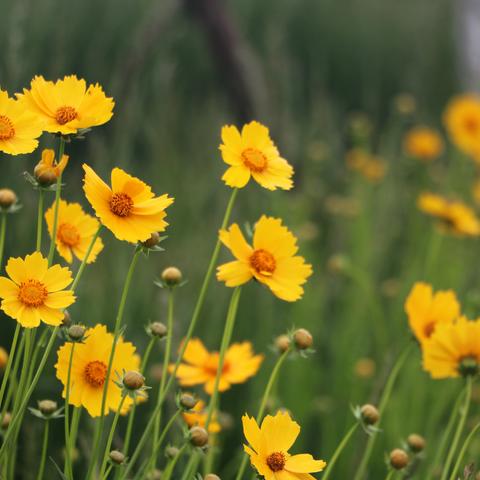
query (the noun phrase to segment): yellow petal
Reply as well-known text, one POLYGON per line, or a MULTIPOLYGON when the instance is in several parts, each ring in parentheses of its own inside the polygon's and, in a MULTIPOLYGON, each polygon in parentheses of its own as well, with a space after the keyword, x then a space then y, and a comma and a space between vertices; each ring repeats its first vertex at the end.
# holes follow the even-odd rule
POLYGON ((326 464, 323 460, 316 460, 309 454, 297 454, 289 457, 286 462, 285 467, 286 470, 297 473, 314 473, 322 471, 325 468, 326 464))
POLYGON ((286 412, 278 412, 275 416, 267 415, 264 419, 261 426, 261 431, 265 439, 266 444, 270 452, 287 452, 294 443, 300 432, 300 425, 291 419, 290 415, 286 412))

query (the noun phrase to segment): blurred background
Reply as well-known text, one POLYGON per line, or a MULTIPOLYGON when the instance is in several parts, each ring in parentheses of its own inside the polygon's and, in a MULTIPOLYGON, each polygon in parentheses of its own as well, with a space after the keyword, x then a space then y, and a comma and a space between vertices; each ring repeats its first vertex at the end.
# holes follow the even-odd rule
MULTIPOLYGON (((136 0, 64 2, 52 0, 0 0, 0 86, 12 94, 25 88, 36 73, 52 80, 71 73, 100 84, 116 100, 115 115, 107 125, 95 129, 83 140, 66 145, 71 158, 66 177, 65 198, 87 204, 81 189, 81 163, 88 162, 104 177, 117 165, 147 181, 157 194, 167 192, 177 200, 168 210, 168 239, 163 243, 166 251, 141 261, 128 302, 126 335, 142 352, 148 340, 143 328, 150 320, 166 321, 165 293, 152 284, 165 266, 177 265, 189 281, 177 295, 175 342, 179 342, 187 327, 230 191, 220 180, 226 166, 219 155, 220 129, 226 123, 240 124, 255 119, 267 125, 283 156, 296 168, 294 191, 270 193, 253 183, 241 191, 231 219, 240 223, 256 221, 262 213, 281 217, 300 239, 301 252, 315 267, 302 301, 287 305, 253 282, 244 289, 234 336, 235 340, 250 340, 267 357, 258 375, 246 384, 234 387, 222 397, 222 407, 231 420, 219 439, 225 446, 216 471, 224 478, 233 478, 243 440, 240 418, 245 411, 254 414, 275 358, 272 339, 295 326, 308 328, 314 335, 316 353, 307 359, 297 358, 284 368, 270 408, 287 407, 303 427, 296 451, 307 451, 327 460, 353 420, 350 406, 377 401, 394 360, 410 340, 402 303, 415 280, 429 280, 438 288, 455 288, 468 312, 477 317, 480 305, 479 274, 475 264, 478 248, 473 241, 446 237, 428 269, 424 266, 437 232, 415 207, 417 194, 425 187, 471 200, 470 183, 475 171, 472 162, 451 163, 452 148, 430 169, 403 155, 402 136, 409 127, 422 122, 441 130, 441 113, 452 94, 478 86, 479 11, 475 1, 419 0, 261 0, 136 0), (365 177, 346 167, 345 154, 360 139, 364 148, 382 159, 382 172, 365 177)), ((400 374, 372 459, 368 479, 385 477, 384 453, 397 446, 412 432, 422 433, 431 444, 425 455, 430 456, 461 383, 454 381, 434 382, 422 371, 419 354, 415 351, 400 374)), ((106 250, 86 272, 70 315, 78 322, 111 324, 133 248, 105 233, 106 250)), ((21 176, 38 162, 40 151, 29 157, 1 157, 0 184, 17 190, 23 205, 21 213, 9 218, 6 256, 22 256, 33 249, 37 197, 21 176)), ((218 349, 230 290, 213 281, 196 334, 212 349, 218 349)), ((335 478, 351 478, 367 437, 360 431, 336 467, 335 478)), ((47 375, 34 396, 60 398, 60 383, 54 378, 53 357, 47 375)), ((26 479, 35 470, 38 442, 27 441, 20 453, 26 479)), ((8 347, 15 322, 2 316, 0 326, 0 344, 8 347)), ((42 425, 34 418, 26 424, 25 438, 37 438, 42 425)), ((79 444, 87 451, 91 437, 86 421, 79 444)), ((144 405, 138 418, 140 432, 150 406, 144 405)), ((44 135, 41 146, 55 145, 55 140, 44 135)), ((162 350, 157 350, 152 362, 161 362, 162 350)), ((63 440, 59 423, 58 448, 63 440)), ((230 258, 225 250, 220 259, 230 258)))

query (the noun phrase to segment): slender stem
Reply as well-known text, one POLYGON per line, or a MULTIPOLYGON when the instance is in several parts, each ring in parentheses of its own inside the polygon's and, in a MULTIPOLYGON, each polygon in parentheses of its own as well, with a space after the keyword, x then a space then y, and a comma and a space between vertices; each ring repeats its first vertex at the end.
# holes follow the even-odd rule
POLYGON ((343 438, 337 447, 329 462, 325 471, 322 477, 323 480, 327 480, 328 479, 333 468, 335 464, 341 453, 359 426, 359 422, 356 422, 350 429, 343 438))
POLYGON ((71 287, 72 290, 75 290, 79 282, 84 270, 87 263, 87 261, 92 251, 96 241, 102 229, 102 225, 100 225, 97 231, 93 237, 85 255, 80 265, 74 280, 71 287))
POLYGON ((42 450, 41 456, 41 460, 38 472, 37 479, 38 480, 43 480, 44 471, 45 467, 47 452, 48 447, 49 427, 49 421, 48 418, 45 422, 42 450))
POLYGON ((3 255, 5 243, 6 230, 7 222, 7 214, 4 210, 0 214, 0 271, 1 271, 3 264, 3 255))
POLYGON ((385 478, 385 480, 392 480, 394 478, 395 472, 394 470, 390 470, 385 478))
POLYGON ((70 438, 69 436, 70 444, 70 451, 73 452, 75 448, 78 430, 81 415, 82 411, 81 407, 74 407, 70 429, 70 438))
POLYGON ((0 405, 2 404, 5 391, 8 381, 14 357, 19 335, 21 328, 21 324, 17 323, 8 359, 2 382, 0 389, 0 405))
MULTIPOLYGON (((275 365, 271 373, 261 401, 258 413, 256 419, 257 423, 260 423, 264 415, 267 403, 271 393, 271 391, 275 383, 282 366, 286 359, 293 349, 290 347, 280 356, 279 356, 275 365)), ((240 467, 234 480, 241 480, 244 474, 248 459, 248 455, 244 454, 242 460, 240 467)))
MULTIPOLYGON (((49 267, 52 263, 53 259, 55 250, 57 234, 58 222, 58 217, 60 201, 61 197, 62 179, 62 173, 60 173, 57 179, 56 185, 54 213, 52 233, 51 240, 48 257, 48 261, 49 267)), ((60 137, 60 141, 58 155, 58 161, 61 161, 64 153, 65 145, 65 141, 63 137, 60 137)))
MULTIPOLYGON (((389 401, 394 386, 399 373, 409 355, 413 342, 408 344, 402 353, 401 353, 391 371, 379 402, 379 412, 381 417, 389 401)), ((365 476, 365 472, 372 453, 376 438, 376 431, 369 438, 367 445, 360 464, 355 475, 354 480, 362 480, 365 476)))
POLYGON ((180 449, 175 457, 171 459, 169 463, 168 463, 162 476, 162 480, 170 480, 172 474, 178 461, 183 454, 187 447, 187 444, 184 444, 180 449))
POLYGON ((18 350, 15 355, 15 360, 13 365, 13 369, 10 375, 10 386, 7 391, 7 394, 4 401, 1 413, 0 418, 3 418, 9 407, 12 397, 17 394, 18 388, 17 375, 23 353, 25 343, 25 339, 23 335, 22 336, 18 350))
POLYGON ((106 402, 108 386, 110 382, 111 374, 116 347, 120 334, 122 321, 127 298, 130 287, 137 262, 141 252, 141 249, 136 249, 131 262, 125 281, 116 317, 114 329, 114 336, 109 358, 106 376, 106 380, 104 384, 101 406, 101 410, 100 417, 97 423, 93 445, 92 456, 86 478, 88 480, 90 479, 97 462, 97 458, 101 439, 102 438, 105 416, 106 402))
POLYGON ((41 252, 42 235, 43 219, 44 197, 44 192, 43 188, 40 188, 39 191, 38 207, 37 222, 37 226, 36 247, 36 251, 41 252))
POLYGON ((73 477, 71 458, 70 439, 70 435, 69 428, 70 424, 69 413, 69 403, 71 383, 71 373, 73 361, 75 347, 76 343, 73 341, 71 348, 69 359, 67 376, 67 380, 64 412, 65 410, 64 422, 65 444, 65 461, 64 472, 67 477, 68 478, 72 479, 73 477))
POLYGON ((193 474, 198 465, 198 456, 196 455, 191 455, 188 463, 185 469, 181 478, 181 480, 188 480, 194 478, 193 474))
POLYGON ((450 478, 450 480, 455 480, 455 476, 457 471, 459 470, 466 452, 474 435, 475 435, 480 428, 480 422, 474 426, 474 427, 466 438, 461 449, 456 462, 450 478))
POLYGON ((112 464, 110 465, 109 465, 102 480, 107 480, 111 471, 113 467, 113 464, 112 464))
POLYGON ((455 478, 455 474, 453 471, 450 477, 449 476, 450 469, 452 464, 455 453, 457 449, 460 438, 464 429, 465 424, 469 409, 471 400, 472 382, 472 377, 468 376, 466 380, 465 395, 464 403, 459 413, 460 413, 459 419, 452 443, 451 443, 445 464, 442 470, 441 480, 445 480, 448 478, 455 478))

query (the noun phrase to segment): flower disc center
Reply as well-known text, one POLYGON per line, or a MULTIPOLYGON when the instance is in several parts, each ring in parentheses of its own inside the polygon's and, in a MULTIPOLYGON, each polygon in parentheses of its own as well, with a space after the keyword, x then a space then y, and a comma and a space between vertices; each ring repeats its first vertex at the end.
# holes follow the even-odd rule
POLYGON ((285 465, 285 457, 284 453, 280 452, 274 452, 267 457, 266 462, 271 471, 276 472, 283 470, 283 469, 285 465))
POLYGON ((260 172, 264 171, 267 167, 268 162, 266 157, 260 150, 253 148, 248 148, 242 151, 241 156, 245 166, 246 166, 252 171, 256 172, 260 172))
POLYGON ((92 361, 87 364, 84 370, 85 379, 88 383, 94 387, 100 387, 104 385, 106 379, 107 371, 107 366, 104 362, 100 361, 92 361))
POLYGON ((120 217, 125 217, 129 215, 134 205, 133 201, 129 195, 125 193, 116 193, 111 196, 110 202, 110 208, 111 212, 120 217))
POLYGON ((12 138, 15 134, 15 130, 12 121, 7 117, 3 115, 0 115, 0 140, 8 140, 12 138))
POLYGON ((48 292, 43 283, 36 280, 30 279, 20 284, 18 295, 18 300, 25 305, 29 307, 38 307, 44 304, 44 302, 48 296, 48 292))
POLYGON ((57 238, 64 244, 70 247, 72 247, 78 244, 80 240, 80 235, 78 229, 74 226, 68 223, 64 223, 58 227, 57 238))
POLYGON ((64 125, 74 120, 78 117, 78 114, 74 107, 68 106, 63 106, 58 108, 55 114, 55 118, 58 124, 63 125, 64 125))
POLYGON ((254 251, 250 258, 250 265, 259 273, 270 275, 275 271, 276 266, 276 262, 274 256, 269 252, 263 249, 259 249, 254 251))

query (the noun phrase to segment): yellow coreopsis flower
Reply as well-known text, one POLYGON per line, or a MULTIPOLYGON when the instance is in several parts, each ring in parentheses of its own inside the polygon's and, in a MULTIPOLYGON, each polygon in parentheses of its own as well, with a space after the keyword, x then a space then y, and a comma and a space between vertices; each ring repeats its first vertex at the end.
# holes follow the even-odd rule
POLYGON ((322 460, 316 460, 309 454, 302 454, 292 455, 288 452, 299 435, 301 428, 290 416, 287 412, 278 412, 275 416, 267 415, 263 420, 260 427, 255 420, 247 415, 242 417, 244 435, 250 446, 244 445, 245 452, 249 455, 252 465, 265 480, 315 480, 311 473, 321 472, 326 466, 326 462, 322 460))
POLYGON ((55 160, 55 154, 54 150, 50 149, 43 149, 41 159, 34 169, 34 176, 38 179, 40 183, 45 183, 49 184, 54 183, 63 172, 67 165, 69 157, 65 153, 62 157, 62 159, 57 162, 55 160))
POLYGON ((9 98, 8 93, 0 89, 0 151, 12 155, 25 154, 33 152, 38 147, 38 142, 37 138, 42 134, 43 128, 43 122, 26 107, 25 102, 9 98))
POLYGON ((436 218, 440 221, 440 227, 448 232, 459 235, 472 236, 476 236, 480 235, 480 221, 473 210, 461 201, 452 201, 438 195, 430 193, 424 193, 419 196, 417 204, 420 210, 427 214, 436 218))
MULTIPOLYGON (((134 344, 124 341, 121 336, 116 344, 112 367, 109 378, 107 378, 108 365, 114 338, 112 334, 107 332, 105 325, 97 325, 85 332, 85 340, 75 345, 72 362, 70 391, 69 392, 69 403, 78 407, 83 406, 93 418, 101 415, 101 406, 105 382, 107 382, 107 388, 105 410, 105 415, 112 411, 117 411, 120 404, 122 389, 115 383, 124 371, 138 371, 140 366, 140 358, 135 352, 134 344)), ((67 342, 57 352, 58 360, 55 366, 57 378, 61 381, 64 387, 62 394, 65 399, 68 374, 68 369, 71 351, 73 343, 67 342)), ((133 400, 127 396, 121 412, 125 412, 126 407, 133 405, 133 400)))
POLYGON ((75 297, 73 291, 64 289, 73 282, 70 270, 59 265, 48 266, 48 261, 38 251, 23 258, 10 258, 6 267, 6 271, 9 277, 0 277, 0 298, 2 298, 1 308, 7 315, 16 320, 24 327, 29 328, 37 327, 41 321, 49 325, 57 326, 61 324, 64 317, 63 310, 75 302, 75 297))
POLYGON ((442 154, 444 147, 444 143, 439 133, 434 129, 424 126, 418 126, 408 131, 403 142, 403 147, 406 154, 410 156, 427 162, 433 160, 442 154))
POLYGON ((281 157, 279 151, 270 137, 268 128, 253 120, 248 124, 244 125, 241 132, 234 126, 223 126, 222 131, 222 142, 220 148, 224 162, 230 166, 221 179, 230 187, 242 188, 248 183, 251 177, 264 188, 271 190, 281 189, 288 190, 293 187, 292 177, 293 173, 293 168, 286 160, 281 157))
MULTIPOLYGON (((177 370, 176 375, 181 386, 190 386, 204 384, 204 388, 207 393, 211 394, 213 391, 218 368, 219 358, 219 352, 209 352, 199 339, 191 339, 188 343, 182 359, 187 363, 182 363, 177 370)), ((254 355, 251 342, 233 343, 227 350, 225 355, 223 368, 218 388, 221 392, 227 390, 234 384, 243 383, 256 374, 263 360, 263 355, 254 355)), ((174 367, 170 367, 171 372, 174 367)))
MULTIPOLYGON (((189 427, 196 426, 205 427, 207 418, 207 413, 205 409, 205 401, 199 400, 193 409, 189 411, 182 414, 184 420, 189 427)), ((208 431, 211 433, 218 433, 221 429, 220 425, 217 419, 217 415, 214 413, 212 416, 211 422, 209 424, 208 431)))
POLYGON ((218 267, 217 274, 218 280, 225 282, 228 287, 234 287, 244 284, 253 278, 268 286, 277 297, 287 301, 295 301, 302 297, 304 291, 302 286, 313 272, 311 265, 305 263, 304 257, 296 256, 298 250, 297 241, 293 234, 283 225, 281 220, 265 216, 262 216, 255 226, 252 247, 247 243, 237 224, 231 225, 229 229, 220 231, 220 240, 232 253, 237 259, 218 267))
POLYGON ((97 174, 88 165, 84 164, 83 168, 85 172, 84 183, 84 190, 87 198, 103 225, 110 229, 117 239, 134 243, 147 240, 153 232, 163 232, 168 224, 165 220, 166 214, 165 209, 175 201, 166 194, 156 198, 150 187, 137 178, 130 175, 119 168, 114 168, 111 173, 111 188, 105 184, 97 174))
MULTIPOLYGON (((76 203, 68 203, 64 200, 60 200, 58 214, 56 242, 56 246, 59 253, 68 263, 72 263, 73 256, 82 261, 86 254, 89 246, 100 225, 98 220, 84 212, 80 204, 76 203)), ((99 237, 95 242, 86 263, 91 263, 95 261, 98 254, 103 248, 103 242, 99 237)), ((51 238, 53 232, 53 228, 55 208, 55 202, 45 214, 48 230, 51 238)))
POLYGON ((45 80, 42 76, 35 76, 31 82, 30 90, 24 89, 23 95, 18 94, 26 103, 30 110, 44 121, 43 129, 47 132, 65 134, 76 134, 79 130, 101 125, 109 121, 113 114, 114 103, 112 98, 107 97, 99 84, 87 86, 85 79, 78 79, 74 74, 54 82, 45 80))
POLYGON ((460 313, 460 305, 454 291, 450 290, 433 292, 432 286, 426 283, 420 282, 416 282, 410 292, 405 303, 405 310, 407 314, 410 327, 417 339, 421 342, 425 341, 432 335, 439 324, 451 323, 459 317, 460 313))
POLYGON ((470 321, 463 317, 454 323, 447 323, 438 325, 430 339, 422 344, 423 360, 423 368, 430 373, 431 377, 436 379, 471 375, 475 375, 479 373, 480 360, 480 318, 474 321, 470 321))

